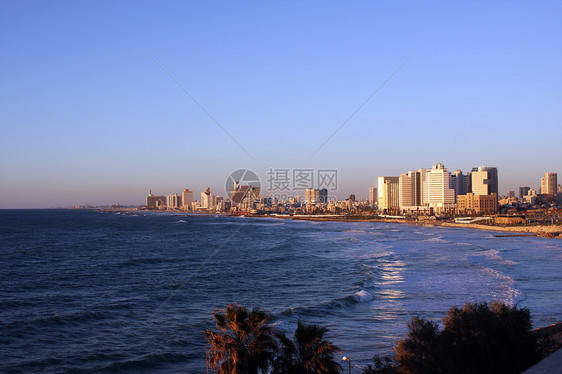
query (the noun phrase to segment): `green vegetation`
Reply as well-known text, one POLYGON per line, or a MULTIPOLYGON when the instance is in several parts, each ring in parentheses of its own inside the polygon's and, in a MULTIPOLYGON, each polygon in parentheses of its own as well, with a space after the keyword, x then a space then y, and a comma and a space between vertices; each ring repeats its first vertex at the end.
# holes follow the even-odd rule
POLYGON ((328 374, 339 373, 341 366, 335 359, 335 355, 340 349, 324 339, 324 335, 329 329, 314 325, 305 325, 299 322, 294 337, 294 342, 290 340, 283 334, 279 334, 278 337, 282 347, 279 355, 275 361, 273 373, 278 374, 286 373, 303 374, 324 373, 328 374))
POLYGON ((409 332, 407 337, 399 342, 394 349, 398 372, 406 374, 413 373, 519 373, 535 363, 542 357, 542 349, 537 337, 531 331, 530 311, 525 308, 509 307, 502 303, 496 302, 489 305, 485 303, 468 303, 461 309, 455 307, 451 308, 443 320, 444 327, 441 331, 435 323, 415 317, 409 324, 409 332))
POLYGON ((268 324, 269 317, 267 313, 259 308, 255 308, 251 311, 237 304, 229 304, 225 310, 215 310, 213 313, 219 333, 207 329, 205 336, 209 346, 207 353, 207 367, 211 370, 226 374, 246 373, 255 374, 268 371, 277 351, 277 344, 273 330, 268 324))
POLYGON ((323 338, 328 329, 314 325, 306 325, 299 322, 294 338, 294 342, 281 333, 275 333, 269 325, 269 315, 263 310, 256 308, 251 311, 237 304, 229 304, 225 310, 216 310, 212 313, 219 331, 205 330, 205 337, 208 343, 207 356, 207 368, 220 374, 252 374, 272 372, 276 374, 288 373, 301 374, 332 374, 339 373, 340 366, 335 359, 335 355, 340 349, 323 338))
MULTIPOLYGON (((463 308, 451 307, 443 321, 443 329, 433 322, 416 317, 408 324, 409 332, 405 339, 399 341, 394 349, 394 359, 374 357, 373 364, 363 369, 362 374, 395 374, 456 373, 460 374, 477 373, 487 374, 498 373, 504 374, 519 373, 539 361, 550 348, 548 341, 544 341, 531 331, 530 311, 525 308, 511 307, 499 302, 490 303, 467 303, 463 308)), ((207 358, 208 369, 219 373, 240 374, 244 373, 255 374, 260 373, 329 374, 341 372, 342 368, 335 358, 340 349, 323 338, 328 329, 314 325, 306 325, 299 322, 293 340, 269 326, 269 315, 261 309, 248 310, 236 304, 231 304, 224 310, 216 310, 213 314, 219 331, 206 330, 205 336, 208 343, 207 358)))

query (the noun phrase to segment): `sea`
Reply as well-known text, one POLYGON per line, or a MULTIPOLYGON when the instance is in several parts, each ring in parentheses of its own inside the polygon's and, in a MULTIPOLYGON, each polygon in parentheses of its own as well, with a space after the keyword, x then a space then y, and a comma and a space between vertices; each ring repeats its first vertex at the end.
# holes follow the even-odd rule
POLYGON ((407 324, 415 316, 440 322, 449 308, 469 302, 498 301, 530 309, 534 326, 539 327, 562 321, 562 240, 536 237, 495 237, 496 232, 456 228, 425 227, 383 222, 318 222, 262 218, 134 212, 106 213, 89 210, 0 210, 0 373, 206 373, 204 330, 215 327, 212 312, 234 302, 249 308, 258 306, 270 312, 272 324, 291 337, 299 321, 328 327, 327 339, 339 347, 341 355, 351 357, 354 373, 370 362, 374 355, 390 355, 396 342, 407 334, 407 324))

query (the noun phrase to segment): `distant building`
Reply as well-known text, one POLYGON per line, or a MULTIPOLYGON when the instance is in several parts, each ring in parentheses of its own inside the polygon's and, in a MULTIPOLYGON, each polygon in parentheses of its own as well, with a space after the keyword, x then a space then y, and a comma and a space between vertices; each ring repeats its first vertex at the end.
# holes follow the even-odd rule
POLYGON ((451 175, 452 181, 452 187, 454 188, 455 192, 455 196, 463 195, 467 194, 468 190, 466 189, 468 188, 467 183, 467 175, 464 175, 461 170, 457 170, 451 175))
POLYGON ((193 201, 193 192, 186 188, 186 189, 183 190, 182 195, 182 208, 186 210, 187 210, 191 209, 193 201))
POLYGON ((467 193, 466 195, 462 195, 457 197, 457 214, 480 214, 487 213, 489 214, 497 212, 498 199, 496 194, 494 193, 490 195, 478 195, 471 193, 467 193))
POLYGON ((452 187, 451 176, 447 169, 440 162, 432 167, 433 168, 427 171, 424 183, 423 193, 427 196, 427 204, 433 209, 435 213, 439 213, 456 208, 455 207, 455 191, 452 187))
POLYGON ((519 198, 522 199, 527 195, 530 189, 530 187, 526 186, 522 186, 524 187, 519 187, 519 198))
POLYGON ((498 175, 497 168, 493 167, 482 166, 477 168, 473 168, 471 174, 471 190, 467 192, 471 192, 477 195, 490 195, 494 193, 498 196, 498 175))
POLYGON ((215 203, 214 200, 214 195, 211 194, 210 189, 208 186, 201 194, 201 208, 206 209, 210 209, 214 208, 215 203))
POLYGON ((306 189, 305 190, 305 203, 308 204, 326 204, 328 201, 328 190, 326 189, 318 189, 308 188, 306 189))
POLYGON ((422 173, 419 171, 410 171, 407 173, 401 174, 399 178, 399 206, 401 210, 412 210, 412 207, 418 207, 423 205, 423 186, 422 173))
POLYGON ((515 191, 508 190, 507 193, 507 197, 510 198, 514 198, 515 196, 515 191))
POLYGON ((311 204, 314 198, 314 189, 312 188, 306 188, 305 191, 305 204, 311 204))
POLYGON ((155 209, 160 208, 164 206, 166 206, 166 196, 158 195, 153 195, 151 191, 152 190, 149 190, 149 194, 146 199, 146 207, 150 209, 155 209))
POLYGON ((541 194, 556 195, 557 191, 557 173, 545 173, 545 175, 541 180, 541 194))
POLYGON ((399 177, 395 177, 380 176, 378 179, 378 210, 386 210, 399 209, 399 177))
POLYGON ((373 204, 377 203, 378 196, 377 193, 377 188, 375 187, 373 187, 369 189, 369 204, 373 205, 373 204))
POLYGON ((181 206, 182 205, 181 196, 178 196, 180 195, 173 193, 175 194, 168 195, 167 198, 167 208, 170 209, 179 209, 181 206))
POLYGON ((323 204, 327 204, 328 202, 328 190, 324 188, 319 190, 319 202, 323 204))
POLYGON ((505 224, 509 225, 518 224, 526 224, 526 217, 523 215, 500 215, 495 218, 495 223, 498 224, 505 224))
POLYGON ((231 193, 231 197, 232 207, 236 207, 239 211, 248 211, 255 208, 256 203, 260 202, 261 191, 260 187, 254 187, 250 185, 242 185, 238 182, 234 182, 231 193))

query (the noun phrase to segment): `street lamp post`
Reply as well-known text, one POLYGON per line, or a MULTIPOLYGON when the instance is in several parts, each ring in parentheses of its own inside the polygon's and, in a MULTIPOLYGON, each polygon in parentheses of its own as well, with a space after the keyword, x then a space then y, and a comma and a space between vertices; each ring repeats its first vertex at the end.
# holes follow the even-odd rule
POLYGON ((351 360, 346 356, 345 356, 341 359, 344 361, 348 361, 349 367, 349 374, 351 374, 351 360))

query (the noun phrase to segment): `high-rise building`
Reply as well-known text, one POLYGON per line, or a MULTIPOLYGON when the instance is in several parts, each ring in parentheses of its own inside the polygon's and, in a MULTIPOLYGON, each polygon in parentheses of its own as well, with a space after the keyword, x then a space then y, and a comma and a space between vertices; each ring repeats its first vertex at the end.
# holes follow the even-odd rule
POLYGON ((399 177, 393 177, 379 176, 378 179, 378 206, 379 210, 386 210, 399 209, 399 177))
POLYGON ((498 194, 498 175, 497 168, 491 167, 481 166, 483 167, 473 168, 471 174, 471 192, 477 195, 490 195, 493 193, 498 194))
POLYGON ((507 192, 507 197, 510 198, 514 198, 515 196, 515 191, 509 190, 507 192))
POLYGON ((401 174, 399 178, 399 205, 401 210, 408 209, 415 207, 422 206, 423 202, 422 183, 423 185, 422 174, 420 171, 410 171, 407 173, 401 174))
POLYGON ((319 190, 319 202, 323 204, 327 204, 328 202, 328 190, 325 188, 319 190))
POLYGON ((173 193, 175 194, 168 195, 167 198, 167 208, 170 209, 179 209, 181 205, 181 196, 177 195, 179 194, 173 193))
POLYGON ((312 203, 313 200, 314 190, 313 188, 306 188, 305 191, 305 203, 308 204, 312 203))
POLYGON ((320 203, 320 190, 318 189, 313 189, 312 198, 312 202, 316 204, 319 203, 320 203))
POLYGON ((308 188, 306 189, 305 190, 305 203, 308 204, 316 204, 321 203, 323 204, 328 202, 328 190, 326 189, 320 189, 308 188))
POLYGON ((435 212, 441 212, 455 208, 455 191, 452 187, 451 176, 448 170, 440 163, 438 163, 429 170, 427 170, 424 186, 424 195, 427 190, 427 202, 430 208, 433 208, 435 212))
POLYGON ((191 209, 193 201, 193 192, 186 188, 186 189, 183 190, 182 195, 182 208, 186 210, 187 210, 191 209))
POLYGON ((369 204, 373 205, 373 204, 377 203, 378 196, 377 193, 377 188, 375 187, 373 187, 369 189, 369 204))
POLYGON ((530 189, 530 187, 526 186, 522 186, 524 187, 519 187, 519 198, 522 199, 527 195, 530 189))
POLYGON ((201 193, 201 208, 207 209, 211 209, 214 208, 215 203, 214 202, 214 195, 211 194, 210 189, 211 188, 207 187, 204 192, 201 193))
POLYGON ((543 194, 556 195, 557 191, 557 173, 548 173, 548 171, 542 179, 541 177, 541 194, 543 194))
POLYGON ((166 205, 166 196, 158 195, 153 195, 151 191, 152 190, 149 190, 149 194, 146 199, 146 207, 150 209, 153 209, 162 207, 166 205))
POLYGON ((463 195, 467 194, 467 175, 464 175, 461 170, 457 169, 451 176, 452 184, 455 191, 455 196, 463 195))

